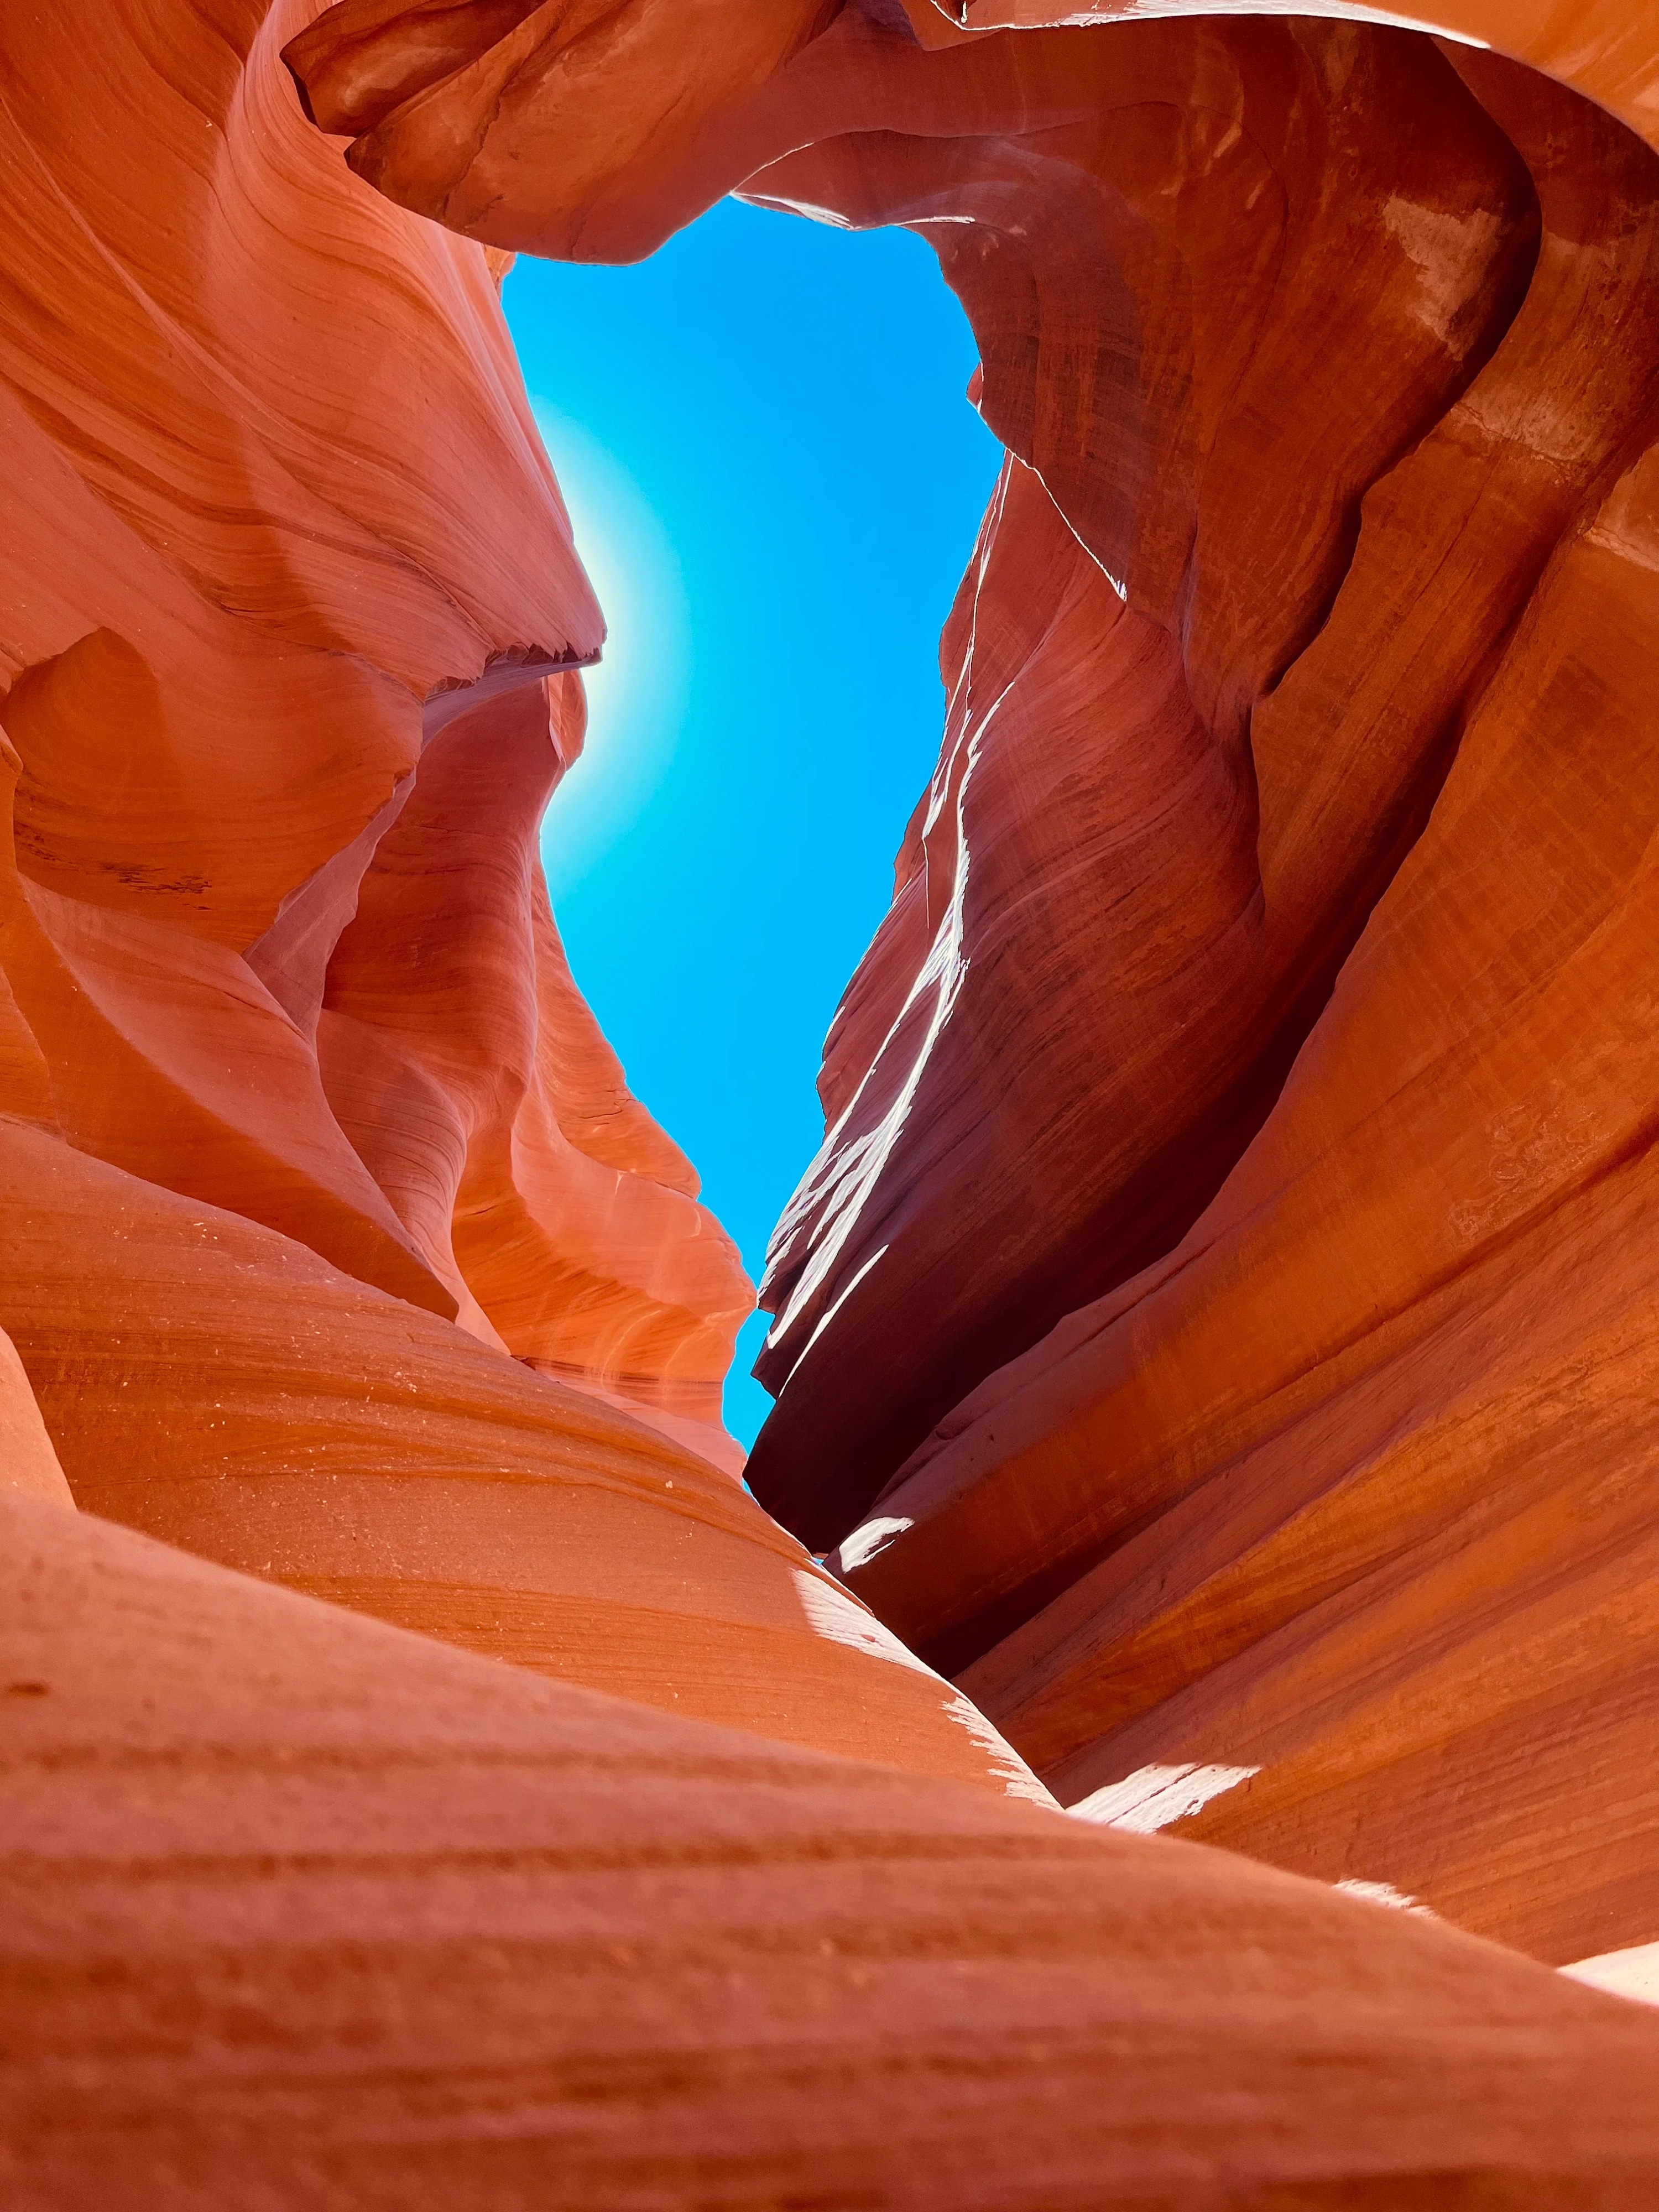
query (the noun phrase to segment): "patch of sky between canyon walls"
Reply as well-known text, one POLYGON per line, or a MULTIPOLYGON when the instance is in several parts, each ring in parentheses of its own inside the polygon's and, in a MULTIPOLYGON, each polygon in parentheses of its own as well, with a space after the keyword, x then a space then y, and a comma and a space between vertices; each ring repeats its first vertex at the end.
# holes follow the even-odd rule
MULTIPOLYGON (((898 840, 936 758, 944 711, 937 641, 993 486, 1001 452, 963 396, 977 354, 965 319, 923 241, 899 230, 852 234, 727 201, 633 268, 519 263, 503 295, 531 394, 611 628, 605 664, 592 679, 589 750, 549 809, 543 848, 556 915, 576 976, 641 1098, 697 1164, 707 1199, 758 1276, 769 1231, 823 1133, 814 1086, 822 1042, 841 994, 889 902, 898 840)), ((747 1372, 764 1331, 755 1321, 741 1338, 726 1402, 732 1431, 749 1442, 771 1402, 747 1372)))

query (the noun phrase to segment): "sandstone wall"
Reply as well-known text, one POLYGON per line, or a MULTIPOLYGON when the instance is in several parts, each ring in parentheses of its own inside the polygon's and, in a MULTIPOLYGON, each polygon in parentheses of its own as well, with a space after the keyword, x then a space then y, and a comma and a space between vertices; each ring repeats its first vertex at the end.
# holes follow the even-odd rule
POLYGON ((353 136, 350 165, 393 199, 498 246, 605 258, 641 252, 724 189, 843 223, 908 222, 934 242, 981 346, 974 396, 1010 457, 944 644, 945 747, 900 852, 893 907, 842 1007, 824 1057, 825 1139, 775 1237, 762 1300, 777 1316, 758 1370, 779 1400, 749 1464, 753 1489, 910 1644, 971 1690, 1066 1801, 1154 1817, 1328 1879, 1381 1887, 1557 1962, 1659 1940, 1659 1802, 1644 1780, 1655 1759, 1652 918, 1655 428, 1659 422, 1659 42, 1630 6, 1303 15, 996 0, 704 7, 706 60, 670 67, 668 9, 447 13, 349 0, 290 51, 321 124, 353 136))
POLYGON ((1 550, 0 1176, 6 1192, 0 1319, 33 1391, 5 1431, 18 1480, 205 1555, 490 1654, 740 1727, 1045 1796, 967 1702, 906 1655, 741 1489, 718 1394, 751 1291, 685 1160, 634 1100, 565 968, 536 852, 541 812, 583 734, 580 675, 604 638, 498 307, 501 257, 402 213, 359 182, 305 118, 280 49, 318 10, 302 0, 102 8, 94 40, 70 0, 50 0, 0 21, 3 191, 0 391, 9 457, 1 550))
POLYGON ((1647 915, 1653 155, 1538 63, 1640 123, 1653 42, 1609 0, 1569 52, 1541 19, 1502 61, 1367 24, 1175 21, 985 31, 907 0, 42 0, 0 17, 0 392, 9 441, 0 578, 7 837, 0 848, 0 2178, 25 2212, 817 2206, 1639 2212, 1659 2190, 1659 2019, 1465 1931, 1563 1960, 1652 1940, 1647 915), (639 253, 733 185, 774 204, 932 234, 981 337, 979 399, 1010 456, 944 647, 950 702, 940 766, 903 842, 894 905, 826 1054, 827 1145, 779 1233, 767 1375, 781 1393, 751 1478, 839 1577, 739 1485, 716 1393, 750 1291, 684 1160, 634 1102, 566 970, 535 854, 540 812, 581 741, 580 676, 603 635, 507 347, 494 288, 508 251, 639 253), (986 1711, 1089 1818, 1066 1819, 986 1711))

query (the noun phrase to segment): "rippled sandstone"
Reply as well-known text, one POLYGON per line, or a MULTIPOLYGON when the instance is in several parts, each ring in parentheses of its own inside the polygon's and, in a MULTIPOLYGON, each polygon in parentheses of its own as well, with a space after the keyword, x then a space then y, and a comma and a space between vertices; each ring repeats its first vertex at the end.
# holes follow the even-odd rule
POLYGON ((1569 2202, 1596 2212, 1640 2212, 1659 2177, 1659 2024, 1644 2009, 1567 1984, 1527 1960, 1213 1850, 1102 1831, 989 1795, 693 1723, 473 1657, 210 1565, 64 1508, 0 1491, 0 2135, 9 2203, 158 2209, 232 2203, 331 2208, 831 2203, 1033 2212, 1120 2203, 1215 2209, 1446 2203, 1449 2189, 1503 2212, 1569 2202))
POLYGON ((96 42, 65 0, 0 22, 5 132, 0 392, 10 459, 1 549, 0 1166, 8 1231, 0 1290, 11 1480, 196 1552, 489 1654, 733 1726, 1044 1796, 979 1715, 896 1644, 732 1480, 742 1455, 719 1425, 720 1384, 752 1294, 684 1159, 635 1101, 565 968, 536 852, 540 816, 583 736, 580 676, 604 634, 524 392, 496 297, 502 258, 398 211, 354 179, 301 112, 279 49, 317 10, 298 0, 182 9, 133 0, 103 11, 96 42))
POLYGON ((0 1278, 0 2161, 20 2205, 754 2205, 1305 2207, 1645 2208, 1659 2183, 1659 2022, 1463 1931, 1568 1961, 1651 1942, 1647 1070, 1654 354, 1652 39, 1628 9, 1505 26, 1511 59, 1342 21, 1043 21, 1053 9, 823 0, 114 0, 97 25, 52 0, 0 21, 8 532, 0 544, 0 1173, 9 1234, 0 1278), (945 643, 945 743, 825 1059, 829 1141, 781 1227, 769 1279, 774 1419, 742 1487, 717 1393, 750 1291, 684 1159, 634 1100, 566 969, 536 854, 541 813, 582 741, 580 675, 603 640, 496 305, 507 254, 635 255, 734 186, 768 204, 932 235, 981 341, 976 398, 1010 455, 945 643), (1087 1819, 1066 1820, 987 1712, 1087 1819), (1169 1826, 1298 1870, 1143 1834, 1169 1826))
POLYGON ((1659 39, 1623 0, 1573 11, 1449 3, 1381 26, 1334 4, 1295 19, 1023 0, 706 8, 708 58, 665 69, 669 9, 508 9, 435 17, 388 0, 346 0, 289 51, 319 123, 352 136, 350 165, 393 199, 495 245, 600 258, 643 252, 723 190, 845 223, 908 222, 933 241, 981 343, 974 397, 1011 456, 942 648, 948 708, 940 765, 902 842, 892 904, 825 1049, 826 1144, 780 1224, 762 1297, 777 1318, 758 1370, 779 1401, 749 1463, 751 1486, 908 1641, 963 1683, 1067 1802, 1152 1822, 1410 1899, 1557 1962, 1659 1941, 1659 1817, 1644 1786, 1654 1742, 1649 847, 1653 836, 1654 427, 1659 421, 1659 39), (596 100, 637 131, 586 130, 596 100))

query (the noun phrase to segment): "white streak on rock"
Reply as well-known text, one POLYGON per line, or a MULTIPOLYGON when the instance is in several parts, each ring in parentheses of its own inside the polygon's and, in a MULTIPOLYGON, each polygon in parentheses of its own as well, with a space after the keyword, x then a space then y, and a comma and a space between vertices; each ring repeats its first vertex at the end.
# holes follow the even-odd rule
POLYGON ((1659 2006, 1659 1942, 1595 1955, 1562 1967, 1559 1971, 1567 1977, 1603 1990, 1648 2005, 1659 2006))
POLYGON ((969 1700, 922 1662, 848 1591, 808 1570, 797 1569, 794 1578, 807 1621, 817 1634, 921 1675, 939 1686, 945 1714, 969 1734, 983 1752, 1007 1794, 1057 1810, 1056 1801, 986 1717, 969 1700))
POLYGON ((1436 1917, 1429 1908, 1410 1895, 1385 1881, 1375 1881, 1345 1878, 1334 1885, 1338 1892, 1388 1907, 1431 1917, 1436 1917))
POLYGON ((1260 1767, 1189 1764, 1174 1765, 1148 1765, 1119 1782, 1103 1787, 1066 1808, 1073 1818, 1138 1832, 1154 1832, 1197 1812, 1214 1798, 1255 1776, 1260 1767))
POLYGON ((910 1517, 886 1517, 873 1518, 854 1531, 841 1545, 836 1554, 842 1573, 852 1572, 883 1551, 897 1536, 915 1525, 910 1517))

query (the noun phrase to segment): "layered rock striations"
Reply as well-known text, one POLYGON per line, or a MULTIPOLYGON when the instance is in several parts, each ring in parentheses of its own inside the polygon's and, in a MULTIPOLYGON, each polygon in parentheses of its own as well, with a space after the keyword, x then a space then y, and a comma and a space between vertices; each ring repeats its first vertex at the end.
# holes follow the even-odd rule
POLYGON ((742 1455, 718 1423, 719 1387, 752 1294, 684 1159, 634 1100, 566 969, 536 854, 542 811, 583 737, 580 676, 604 635, 499 313, 501 257, 401 213, 356 180, 301 113, 279 51, 316 11, 305 4, 156 8, 137 1, 103 10, 95 42, 72 7, 48 4, 0 23, 0 81, 6 103, 0 391, 9 461, 0 569, 5 838, 0 842, 0 1158, 8 1232, 0 1286, 9 1479, 210 1557, 491 1655, 732 1725, 1044 1796, 978 1714, 888 1637, 732 1480, 742 1455))
MULTIPOLYGON (((1396 1901, 1631 1986, 1617 1953, 1650 1938, 1645 1576, 1647 883, 1653 158, 1622 125, 1530 70, 1369 26, 1185 21, 985 32, 912 0, 114 0, 98 20, 46 0, 0 21, 7 525, 0 543, 0 2171, 20 2206, 898 2205, 978 2208, 1646 2207, 1659 2187, 1659 2022, 1396 1901), (779 1235, 769 1425, 744 1489, 717 1392, 750 1291, 684 1158, 632 1097, 565 965, 536 854, 542 811, 582 742, 580 674, 603 635, 499 316, 504 254, 641 252, 733 185, 771 204, 933 234, 981 337, 980 402, 1010 455, 945 641, 946 741, 825 1060, 829 1140, 779 1235), (1118 1832, 1176 1825, 1273 1861, 1118 1832), (987 1710, 1087 1818, 1066 1820, 987 1710)), ((1516 51, 1636 114, 1647 49, 1629 35, 1516 51)))
MULTIPOLYGON (((1123 1176, 1084 1240, 1105 1293, 963 1398, 867 1505, 840 1494, 867 1527, 842 1554, 855 1587, 985 1702, 1068 1802, 1191 1767, 1233 1784, 1183 1826, 1329 1878, 1373 1881, 1557 1960, 1654 1940, 1659 1920, 1654 1811, 1627 1783, 1651 1760, 1650 1412, 1638 1350, 1653 1261, 1643 1212, 1649 1087, 1642 1071, 1642 898, 1650 716, 1642 672, 1656 615, 1644 489, 1656 362, 1653 158, 1589 107, 1488 60, 1448 56, 1528 165, 1540 228, 1527 293, 1457 400, 1364 492, 1347 568, 1314 635, 1254 693, 1249 724, 1256 877, 1237 967, 1200 1012, 1149 1006, 1136 963, 1176 933, 1140 932, 1126 958, 1097 925, 1073 927, 1074 958, 1099 945, 1106 967, 1049 1013, 1060 1050, 1073 1047, 1095 988, 1121 995, 1159 1037, 1165 1097, 1122 1097, 1132 1055, 1106 1043, 1090 1092, 1105 1108, 1072 1187, 1086 1199, 1100 1158, 1139 1144, 1160 1203, 1210 1201, 1154 1252, 1132 1249, 1144 1188, 1123 1176), (1198 1115, 1226 1080, 1218 1158, 1198 1115), (1183 1180, 1221 1169, 1214 1197, 1183 1180)), ((790 1447, 792 1369, 779 1413, 778 1475, 755 1478, 809 1526, 813 1449, 790 1447)), ((1194 702, 1206 698, 1201 483, 1194 544, 1200 580, 1178 616, 1194 702)), ((1130 854, 1091 887, 1114 919, 1142 878, 1130 854)), ((1028 1295, 1002 1350, 1018 1353, 1073 1286, 1060 1281, 1048 1308, 1028 1295)), ((1044 1253, 1061 1259, 1080 1224, 1064 1209, 1044 1253)), ((777 1292, 796 1295, 796 1244, 784 1242, 777 1292)), ((954 1186, 962 1212, 980 1218, 979 1178, 954 1186)), ((843 1308, 811 1356, 834 1364, 843 1308)), ((900 1177, 902 1222, 921 1177, 900 1177)), ((1019 1041, 1053 1052, 1039 1020, 1019 1041)))
MULTIPOLYGON (((1550 6, 1547 0, 1435 0, 1432 7, 1412 0, 1372 11, 1349 0, 1307 0, 1297 14, 1340 20, 1374 15, 1506 55, 1577 88, 1650 142, 1659 130, 1659 67, 1648 16, 1628 0, 1585 0, 1569 12, 1550 6)), ((1169 17, 1255 11, 1253 0, 873 0, 872 13, 902 14, 924 44, 1004 27, 1041 27, 1061 23, 1103 25, 1151 13, 1169 17)))
MULTIPOLYGON (((1653 156, 1582 101, 1488 59, 1446 56, 1527 164, 1538 211, 1523 298, 1506 297, 1443 410, 1364 488, 1336 589, 1304 641, 1292 624, 1249 686, 1245 897, 1187 954, 1180 982, 1208 995, 1159 1005, 1142 978, 1180 932, 1144 929, 1120 952, 1111 927, 1153 873, 1130 848, 1093 873, 1068 937, 1077 982, 1004 1036, 1018 1072, 1082 1047, 1100 1119, 1044 1111, 1018 1132, 1035 1190, 1070 1185, 1047 1236, 1020 1231, 1057 1271, 1010 1298, 990 1370, 921 1440, 872 1498, 836 1490, 837 1513, 867 1524, 842 1553, 854 1586, 982 1699, 1069 1802, 1146 1775, 1214 1767, 1234 1784, 1182 1826, 1330 1878, 1376 1882, 1555 1960, 1655 1940, 1659 1921, 1654 1811, 1626 1781, 1651 1760, 1650 1407, 1638 1350, 1653 1260, 1643 1218, 1649 1087, 1642 1069, 1642 893, 1651 718, 1642 672, 1656 615, 1644 490, 1656 362, 1653 156), (1060 1272, 1080 1243, 1097 1282, 1060 1272), (1149 1190, 1164 1218, 1139 1245, 1149 1190)), ((789 1394, 880 1296, 881 1261, 788 1376, 759 1492, 822 1534, 812 1390, 791 1424, 789 1394)), ((1191 696, 1219 744, 1228 734, 1203 586, 1206 483, 1200 477, 1187 594, 1164 618, 1182 641, 1191 696)), ((1389 195, 1384 220, 1446 310, 1469 295, 1440 257, 1455 235, 1389 195)), ((816 1252, 848 1163, 836 1131, 799 1208, 816 1252)), ((795 1220, 778 1251, 781 1320, 812 1326, 795 1220)), ((970 994, 1001 946, 968 936, 961 1052, 981 1042, 970 994)), ((853 1266, 890 1237, 880 1193, 847 1241, 853 1266)), ((1138 609, 1134 541, 1109 541, 1089 536, 1138 609)), ((1085 537, 1093 519, 1033 441, 1055 504, 1085 537)), ((1398 347, 1345 374, 1374 398, 1398 347)), ((960 1215, 981 1219, 983 1173, 952 1186, 960 1215)), ((884 1194, 903 1233, 921 1175, 884 1194)), ((1376 310, 1350 295, 1352 326, 1376 334, 1376 310)), ((988 1337, 957 1339, 977 1365, 988 1337)))
POLYGON ((1659 2181, 1659 2026, 1650 2014, 1447 1929, 1395 1917, 1216 1851, 1104 1832, 990 1796, 692 1723, 472 1657, 216 1568, 65 1509, 0 1491, 0 2135, 10 2203, 166 2211, 217 2203, 330 2208, 841 2203, 914 2208, 1084 2208, 1114 2202, 1211 2208, 1444 2203, 1460 2194, 1504 2212, 1559 2203, 1638 2212, 1659 2181))
POLYGON ((1659 363, 1659 40, 1638 9, 1395 10, 1395 24, 1188 9, 1027 4, 710 7, 707 59, 665 66, 663 9, 445 13, 348 0, 289 51, 320 125, 351 136, 350 166, 393 199, 496 246, 602 258, 642 253, 723 190, 844 223, 907 222, 934 242, 981 343, 975 398, 1010 457, 945 641, 945 744, 900 853, 893 906, 836 1018, 823 1072, 828 1136, 778 1231, 762 1297, 777 1318, 758 1370, 779 1400, 749 1464, 755 1492, 1000 1722, 1063 1799, 1409 1899, 1557 1962, 1659 1941, 1653 1728, 1650 848, 1659 363), (632 101, 636 135, 585 127, 632 101))

